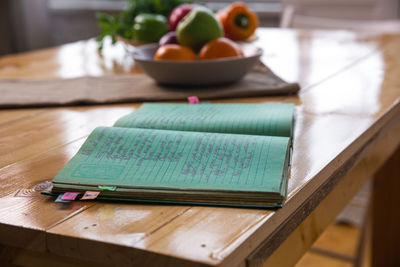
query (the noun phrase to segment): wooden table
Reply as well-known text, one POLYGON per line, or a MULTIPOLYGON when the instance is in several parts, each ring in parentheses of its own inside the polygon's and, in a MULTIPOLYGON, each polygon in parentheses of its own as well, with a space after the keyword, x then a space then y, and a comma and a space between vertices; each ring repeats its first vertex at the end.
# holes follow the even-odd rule
MULTIPOLYGON (((361 35, 349 32, 302 31, 263 29, 258 32, 257 44, 264 48, 263 60, 280 76, 289 81, 298 81, 303 88, 298 96, 288 96, 212 101, 217 102, 244 102, 248 103, 278 101, 295 103, 297 110, 294 144, 294 151, 288 198, 283 208, 276 211, 255 209, 79 202, 61 204, 39 194, 39 189, 57 173, 77 151, 87 136, 96 126, 113 124, 119 117, 135 110, 140 104, 129 104, 73 107, 10 109, 0 111, 0 222, 1 260, 23 265, 54 265, 60 260, 67 264, 79 264, 149 266, 262 266, 289 266, 294 264, 369 178, 375 176, 372 209, 373 266, 394 266, 400 262, 400 218, 399 214, 400 162, 400 36, 393 35, 377 36, 361 35)), ((40 79, 49 78, 63 79, 92 75, 98 76, 137 71, 132 61, 124 56, 120 46, 112 48, 107 47, 103 59, 97 55, 95 41, 83 41, 55 48, 0 58, 0 78, 40 79)))

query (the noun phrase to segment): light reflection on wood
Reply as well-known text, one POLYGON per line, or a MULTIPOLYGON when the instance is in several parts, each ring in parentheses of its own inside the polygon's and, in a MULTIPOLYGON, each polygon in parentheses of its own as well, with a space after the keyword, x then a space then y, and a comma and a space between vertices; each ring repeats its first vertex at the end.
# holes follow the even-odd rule
MULTIPOLYGON (((65 164, 77 150, 85 137, 96 126, 110 124, 123 115, 134 110, 139 104, 16 110, 0 110, 0 141, 2 154, 0 159, 0 229, 5 235, 1 242, 31 249, 37 248, 68 256, 83 257, 103 263, 145 264, 150 257, 155 265, 168 263, 172 266, 185 263, 223 264, 227 266, 240 263, 263 241, 278 229, 281 222, 289 219, 291 213, 299 208, 318 187, 327 182, 331 174, 336 171, 376 135, 387 121, 398 116, 400 90, 400 36, 367 37, 348 32, 296 31, 262 30, 257 41, 263 46, 265 62, 279 75, 290 81, 301 81, 304 90, 297 96, 284 96, 212 101, 251 103, 277 101, 296 103, 297 116, 294 142, 295 146, 291 177, 289 181, 289 199, 284 208, 277 211, 202 207, 141 205, 98 203, 84 203, 85 207, 62 207, 43 196, 35 197, 14 197, 16 190, 31 188, 41 182, 51 179, 65 164)), ((118 60, 118 55, 107 55, 101 60, 93 44, 85 41, 47 50, 0 58, 0 78, 62 78, 83 75, 106 75, 136 70, 131 64, 118 60), (65 53, 78 58, 72 62, 59 62, 59 52, 64 49, 65 53), (64 63, 64 73, 59 74, 64 63)), ((391 137, 385 144, 389 147, 399 141, 393 132, 391 137)), ((381 155, 386 156, 389 150, 383 146, 378 148, 381 155)), ((335 215, 325 208, 330 217, 335 215)))

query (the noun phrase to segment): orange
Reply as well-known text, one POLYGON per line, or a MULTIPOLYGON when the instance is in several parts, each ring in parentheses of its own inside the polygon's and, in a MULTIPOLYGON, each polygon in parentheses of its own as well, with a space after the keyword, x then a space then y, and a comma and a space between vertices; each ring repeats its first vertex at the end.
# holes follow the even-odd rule
POLYGON ((205 44, 200 51, 199 56, 200 59, 214 59, 232 57, 236 57, 243 56, 243 53, 240 47, 234 42, 226 38, 218 38, 205 44))
POLYGON ((160 46, 157 50, 154 56, 155 61, 156 60, 170 60, 187 61, 191 61, 196 60, 196 54, 190 49, 184 46, 179 45, 175 44, 168 44, 166 45, 160 46))

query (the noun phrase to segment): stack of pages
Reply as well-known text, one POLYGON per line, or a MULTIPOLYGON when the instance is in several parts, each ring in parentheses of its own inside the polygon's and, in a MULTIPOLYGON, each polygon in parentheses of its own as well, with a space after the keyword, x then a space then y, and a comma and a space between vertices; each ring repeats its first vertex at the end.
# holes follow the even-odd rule
POLYGON ((114 200, 126 200, 139 202, 257 207, 280 207, 286 196, 289 168, 289 159, 294 121, 294 104, 269 103, 265 104, 144 104, 135 112, 119 119, 113 127, 98 127, 92 132, 78 152, 58 174, 53 180, 52 194, 59 194, 67 192, 76 192, 82 195, 87 191, 100 191, 97 199, 114 200))

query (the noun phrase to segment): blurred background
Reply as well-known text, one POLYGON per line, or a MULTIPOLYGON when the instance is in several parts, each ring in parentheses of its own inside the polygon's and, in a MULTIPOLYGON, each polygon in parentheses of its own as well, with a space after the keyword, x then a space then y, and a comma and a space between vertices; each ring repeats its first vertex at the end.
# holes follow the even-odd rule
MULTIPOLYGON (((96 20, 95 14, 99 11, 111 13, 117 13, 127 6, 127 0, 1 0, 0 5, 0 32, 2 37, 0 44, 0 55, 21 52, 53 46, 84 39, 95 37, 99 31, 96 20)), ((379 31, 400 31, 400 0, 285 0, 281 1, 271 0, 242 0, 248 3, 250 7, 258 12, 262 26, 273 27, 318 28, 325 28, 379 31)), ((195 1, 194 2, 204 4, 215 10, 233 1, 221 0, 217 1, 209 0, 195 1)))

